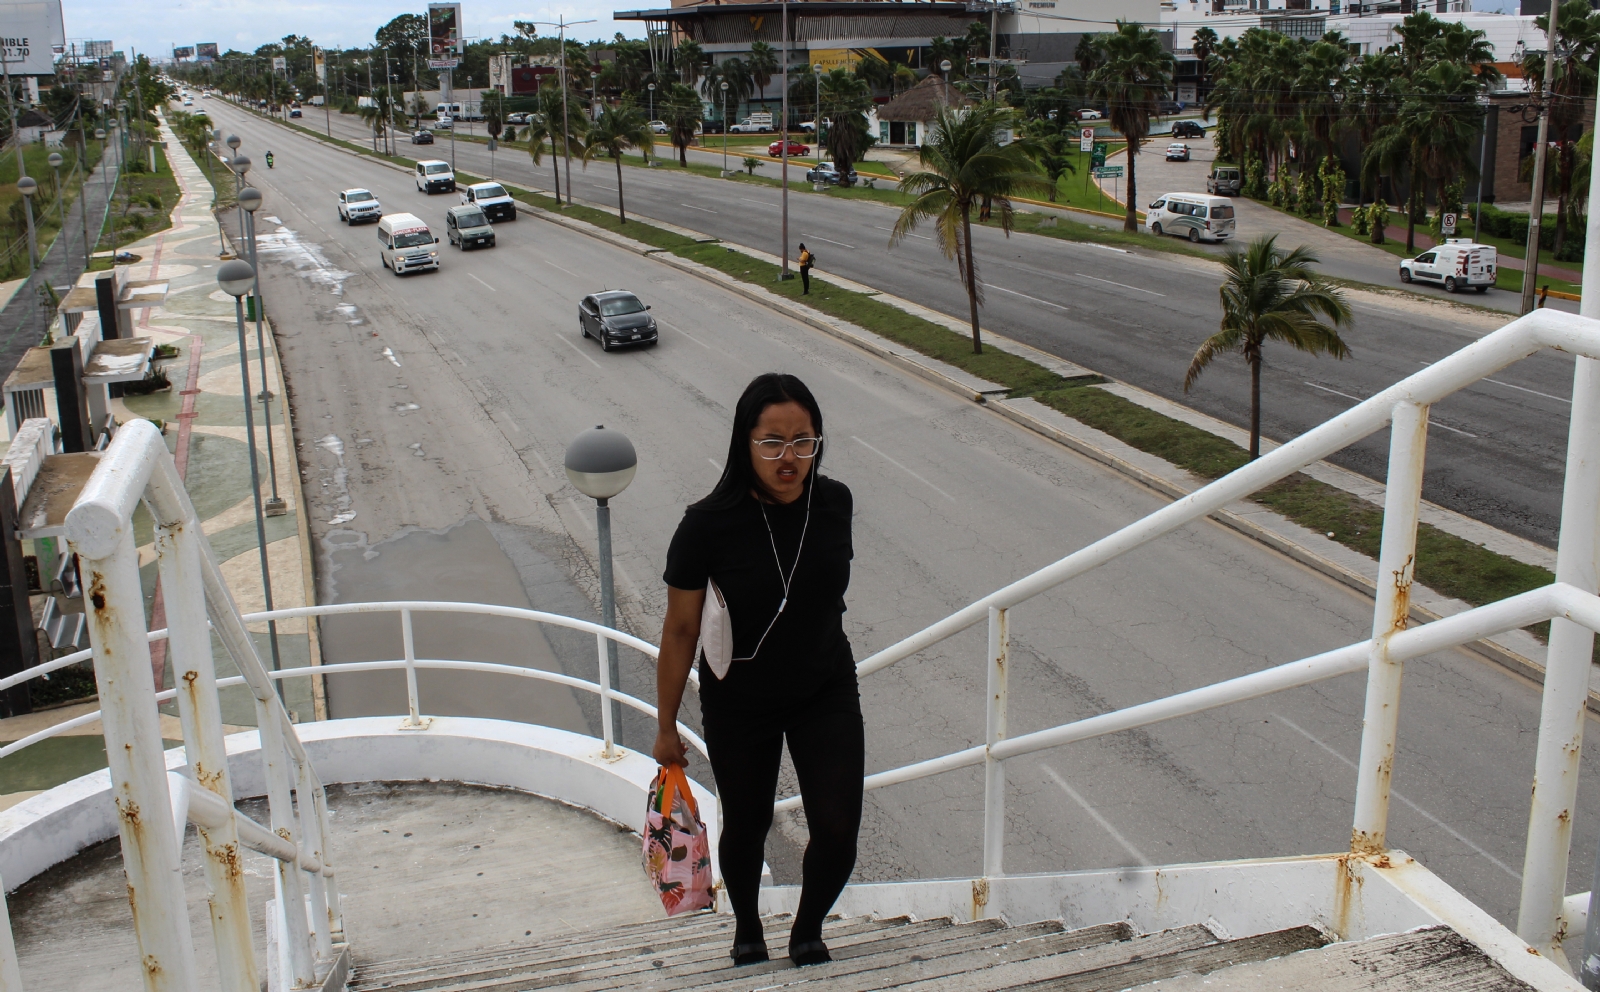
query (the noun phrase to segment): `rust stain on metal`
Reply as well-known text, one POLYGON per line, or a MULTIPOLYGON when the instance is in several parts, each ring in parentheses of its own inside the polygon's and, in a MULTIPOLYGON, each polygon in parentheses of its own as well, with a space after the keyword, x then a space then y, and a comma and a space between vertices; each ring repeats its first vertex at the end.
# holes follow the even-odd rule
POLYGON ((1413 571, 1415 559, 1414 553, 1407 557, 1401 568, 1393 572, 1396 593, 1390 625, 1390 632, 1405 631, 1409 622, 1409 597, 1414 575, 1413 571))
POLYGON ((220 795, 222 794, 223 774, 221 770, 212 771, 197 761, 194 770, 197 782, 207 789, 220 795))
POLYGON ((148 954, 144 956, 143 963, 144 969, 147 975, 152 977, 160 974, 163 970, 157 958, 152 954, 148 954))
POLYGON ((972 880, 972 907, 971 918, 975 920, 983 918, 982 915, 985 911, 989 900, 989 881, 986 877, 972 880))
POLYGON ((1362 881, 1355 871, 1355 855, 1345 855, 1337 858, 1334 902, 1331 927, 1341 940, 1348 940, 1351 932, 1350 915, 1354 907, 1354 896, 1357 889, 1361 887, 1362 881))
POLYGON ((1371 834, 1356 827, 1352 830, 1351 847, 1351 854, 1359 856, 1380 854, 1385 849, 1385 843, 1382 837, 1371 834))
POLYGON ((275 832, 283 839, 292 843, 292 834, 288 827, 278 827, 275 832))
POLYGON ((217 845, 208 845, 208 852, 210 857, 222 866, 229 880, 240 878, 243 873, 242 860, 239 853, 238 845, 234 843, 217 845))
POLYGON ((1564 825, 1569 825, 1571 818, 1570 810, 1563 809, 1557 816, 1556 819, 1564 825))
POLYGON ((137 830, 142 827, 141 812, 138 804, 130 800, 125 800, 118 798, 116 802, 121 819, 129 824, 132 829, 137 830))

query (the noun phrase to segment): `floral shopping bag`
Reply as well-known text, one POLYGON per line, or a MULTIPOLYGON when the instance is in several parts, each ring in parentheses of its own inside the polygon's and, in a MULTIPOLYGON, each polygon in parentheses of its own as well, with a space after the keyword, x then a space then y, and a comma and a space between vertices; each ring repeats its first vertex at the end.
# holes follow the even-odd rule
POLYGON ((713 904, 713 885, 708 837, 682 766, 674 764, 660 767, 649 791, 643 846, 643 856, 645 868, 669 916, 707 908, 713 904))

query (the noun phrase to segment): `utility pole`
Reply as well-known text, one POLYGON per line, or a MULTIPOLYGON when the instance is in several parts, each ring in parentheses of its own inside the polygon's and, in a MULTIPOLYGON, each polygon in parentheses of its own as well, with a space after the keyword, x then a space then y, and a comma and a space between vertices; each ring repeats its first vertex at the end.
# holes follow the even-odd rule
POLYGON ((557 22, 533 22, 541 25, 558 27, 560 48, 559 76, 562 93, 562 115, 561 130, 563 149, 566 167, 566 184, 567 206, 572 204, 572 193, 570 171, 571 160, 569 135, 570 115, 568 108, 568 88, 566 70, 565 27, 595 22, 593 19, 569 22, 561 15, 557 22))
POLYGON ((1547 16, 1548 24, 1543 83, 1541 89, 1541 96, 1530 207, 1530 218, 1526 251, 1520 313, 1525 314, 1534 309, 1544 200, 1544 185, 1548 143, 1548 130, 1556 52, 1559 3, 1552 2, 1547 16))
POLYGON ((385 143, 386 154, 394 155, 393 143, 393 118, 392 73, 390 65, 390 53, 386 46, 384 50, 385 58, 386 92, 387 102, 386 111, 387 119, 385 143))
POLYGON ((996 85, 995 68, 997 19, 999 0, 990 0, 991 12, 991 17, 987 74, 988 82, 987 87, 988 101, 993 102, 996 98, 996 85))
MULTIPOLYGON (((370 53, 366 61, 368 89, 368 99, 371 100, 374 92, 371 80, 371 56, 370 53)), ((373 138, 373 146, 374 152, 378 152, 377 141, 377 135, 374 131, 373 138)))
POLYGON ((787 74, 789 49, 787 10, 787 0, 783 0, 782 13, 781 108, 782 117, 781 138, 782 147, 781 160, 781 247, 780 254, 782 261, 780 281, 790 279, 788 247, 788 200, 789 118, 787 74))

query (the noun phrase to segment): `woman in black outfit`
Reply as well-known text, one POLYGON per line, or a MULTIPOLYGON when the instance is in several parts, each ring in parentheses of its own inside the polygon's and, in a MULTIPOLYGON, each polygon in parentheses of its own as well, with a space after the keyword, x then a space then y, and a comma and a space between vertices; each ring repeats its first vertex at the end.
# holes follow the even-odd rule
POLYGON ((853 871, 862 805, 865 740, 853 659, 841 622, 850 573, 852 497, 846 485, 818 474, 823 449, 821 412, 809 389, 795 376, 767 373, 752 380, 737 404, 726 468, 711 494, 688 508, 670 545, 664 579, 668 587, 668 605, 658 664, 659 731, 653 754, 660 763, 685 763, 684 745, 675 728, 679 707, 698 641, 709 576, 724 595, 732 625, 734 661, 720 681, 701 654, 700 687, 704 733, 722 807, 721 870, 737 922, 733 955, 736 965, 768 960, 757 903, 765 839, 771 825, 782 746, 786 740, 797 775, 811 838, 804 853, 802 894, 790 933, 789 956, 798 966, 830 961, 820 926, 853 871))

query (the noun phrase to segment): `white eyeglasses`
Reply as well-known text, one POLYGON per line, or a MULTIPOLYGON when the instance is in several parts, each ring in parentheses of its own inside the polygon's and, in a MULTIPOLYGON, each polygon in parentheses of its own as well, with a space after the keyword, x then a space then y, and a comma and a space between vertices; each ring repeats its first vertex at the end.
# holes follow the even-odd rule
POLYGON ((792 448, 796 457, 802 459, 812 459, 819 453, 823 438, 819 437, 804 437, 787 442, 776 439, 765 439, 752 441, 760 458, 767 460, 780 460, 787 450, 792 448))

